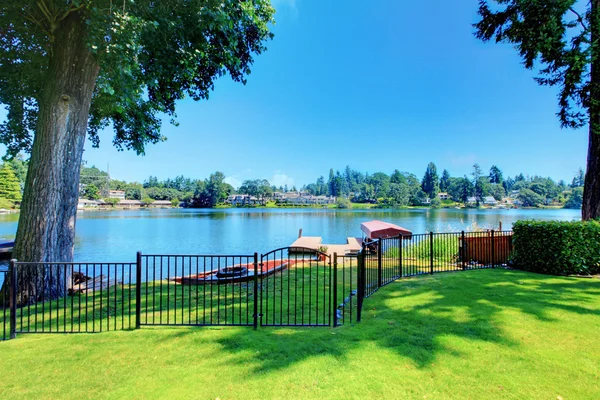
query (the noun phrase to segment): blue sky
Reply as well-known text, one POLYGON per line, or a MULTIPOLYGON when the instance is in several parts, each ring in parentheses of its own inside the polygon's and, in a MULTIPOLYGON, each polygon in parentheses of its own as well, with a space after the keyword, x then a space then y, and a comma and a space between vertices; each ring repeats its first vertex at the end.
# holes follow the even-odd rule
POLYGON ((246 86, 232 82, 228 77, 219 79, 209 100, 200 102, 185 100, 178 104, 178 128, 165 122, 162 133, 169 138, 165 143, 148 146, 146 155, 141 157, 132 152, 117 152, 111 145, 112 131, 103 132, 100 150, 86 144, 84 160, 104 169, 109 162, 112 178, 141 182, 151 174, 163 179, 181 174, 202 179, 217 170, 223 171, 235 187, 246 178, 265 178, 277 185, 303 185, 327 175, 330 168, 342 170, 346 165, 367 172, 402 170, 422 176, 428 162, 434 161, 440 171, 446 167, 453 177, 470 173, 472 164, 478 162, 486 172, 495 163, 509 176, 517 173, 536 174, 570 181, 579 167, 586 165, 587 130, 561 130, 556 115, 556 90, 538 86, 533 80, 534 72, 524 70, 512 46, 480 43, 473 35, 472 23, 476 21, 477 0, 383 1, 358 1, 274 0, 277 9, 274 41, 268 43, 268 51, 257 57, 246 86))

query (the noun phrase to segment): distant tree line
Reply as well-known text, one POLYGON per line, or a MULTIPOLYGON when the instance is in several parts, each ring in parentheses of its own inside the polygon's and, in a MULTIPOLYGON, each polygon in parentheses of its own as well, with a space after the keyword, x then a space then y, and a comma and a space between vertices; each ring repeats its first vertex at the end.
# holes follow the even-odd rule
POLYGON ((580 208, 583 184, 585 180, 585 173, 581 168, 568 186, 564 181, 555 182, 552 178, 539 176, 525 177, 522 173, 512 177, 505 177, 499 167, 494 164, 486 175, 478 164, 474 164, 471 174, 453 178, 445 168, 439 176, 437 166, 432 161, 427 167, 421 180, 411 173, 394 170, 391 175, 381 172, 370 174, 354 170, 347 166, 342 172, 330 169, 328 181, 322 175, 314 182, 302 188, 313 195, 327 195, 347 198, 356 203, 369 203, 392 207, 417 206, 427 203, 437 207, 443 202, 437 196, 440 192, 447 193, 452 202, 466 203, 473 197, 477 206, 488 195, 499 201, 509 195, 521 201, 523 206, 533 207, 554 204, 572 208, 580 208))
MULTIPOLYGON (((548 177, 518 175, 505 177, 500 168, 494 164, 486 174, 478 164, 474 164, 471 174, 455 177, 446 169, 439 173, 436 165, 430 161, 421 179, 412 173, 395 170, 389 175, 383 172, 365 173, 353 169, 348 166, 342 172, 330 169, 327 181, 322 175, 313 183, 303 186, 300 190, 312 195, 334 196, 338 198, 339 207, 348 208, 350 202, 376 205, 380 207, 397 207, 429 205, 436 207, 446 203, 468 203, 473 200, 477 206, 489 196, 499 201, 508 196, 519 200, 523 206, 532 207, 547 205, 563 206, 569 208, 580 208, 585 178, 584 170, 580 169, 569 185, 562 180, 557 182, 548 177), (440 200, 438 193, 447 193, 449 200, 440 200)), ((82 196, 91 199, 107 197, 107 190, 124 190, 126 199, 148 202, 155 200, 167 200, 185 207, 213 207, 224 202, 231 194, 246 194, 263 201, 272 197, 275 192, 297 191, 296 186, 289 189, 287 185, 276 187, 264 179, 244 180, 238 189, 225 182, 225 174, 217 171, 204 180, 195 179, 179 176, 160 181, 156 176, 151 176, 142 183, 121 181, 109 179, 108 174, 95 167, 81 167, 82 196)))

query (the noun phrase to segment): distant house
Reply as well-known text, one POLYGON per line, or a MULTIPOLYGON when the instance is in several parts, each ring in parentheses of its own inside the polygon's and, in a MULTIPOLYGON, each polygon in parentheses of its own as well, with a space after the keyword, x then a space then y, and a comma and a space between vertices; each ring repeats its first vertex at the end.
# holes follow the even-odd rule
POLYGON ((226 203, 230 204, 237 207, 240 206, 251 206, 258 205, 263 203, 257 197, 244 194, 240 194, 236 195, 232 195, 227 198, 226 203))
POLYGON ((308 192, 301 191, 299 192, 288 192, 284 193, 280 192, 275 192, 272 197, 276 202, 280 203, 296 205, 321 205, 334 204, 337 199, 335 196, 325 196, 323 195, 317 196, 309 194, 308 192))
POLYGON ((117 205, 123 208, 137 208, 141 207, 142 203, 141 201, 137 200, 121 200, 117 205))
POLYGON ((117 190, 109 190, 108 198, 116 198, 121 200, 125 200, 125 191, 117 190))
POLYGON ((92 208, 96 208, 99 206, 100 202, 93 200, 91 200, 80 198, 79 197, 78 202, 77 209, 92 208))
POLYGON ((167 200, 155 200, 155 201, 148 205, 148 207, 155 208, 163 208, 172 207, 172 205, 171 201, 167 200))
POLYGON ((493 196, 485 196, 483 201, 484 205, 489 206, 495 206, 499 203, 498 202, 493 196))
POLYGON ((473 196, 469 197, 467 197, 467 203, 469 204, 473 204, 477 203, 477 198, 473 196))
POLYGON ((448 193, 444 192, 441 192, 437 194, 437 197, 441 200, 446 200, 450 199, 450 195, 448 193))

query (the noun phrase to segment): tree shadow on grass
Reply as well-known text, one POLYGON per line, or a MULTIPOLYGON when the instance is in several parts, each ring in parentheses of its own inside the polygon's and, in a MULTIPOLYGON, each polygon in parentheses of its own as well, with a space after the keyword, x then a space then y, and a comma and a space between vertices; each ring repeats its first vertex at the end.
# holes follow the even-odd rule
POLYGON ((600 281, 572 278, 560 278, 514 271, 473 271, 460 274, 443 274, 432 277, 402 280, 381 289, 365 301, 362 322, 354 326, 347 326, 335 329, 319 328, 260 328, 256 331, 240 331, 215 339, 224 351, 233 355, 233 362, 251 365, 255 374, 285 368, 313 357, 326 356, 334 357, 342 362, 355 350, 366 351, 372 345, 390 350, 413 361, 417 367, 423 368, 431 364, 440 354, 461 355, 459 350, 445 346, 441 337, 453 336, 474 344, 481 342, 510 347, 520 346, 505 330, 507 322, 499 316, 506 310, 514 310, 548 322, 554 321, 553 309, 585 315, 599 315, 600 281))

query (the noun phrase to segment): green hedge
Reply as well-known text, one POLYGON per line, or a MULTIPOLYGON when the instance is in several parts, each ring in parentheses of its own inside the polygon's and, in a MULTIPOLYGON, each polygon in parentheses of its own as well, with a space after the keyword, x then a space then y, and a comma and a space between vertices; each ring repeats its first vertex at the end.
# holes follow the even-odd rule
POLYGON ((511 256, 511 262, 517 268, 529 271, 557 275, 584 274, 600 274, 600 223, 596 221, 577 221, 573 222, 553 221, 518 221, 513 226, 513 252, 511 256))

